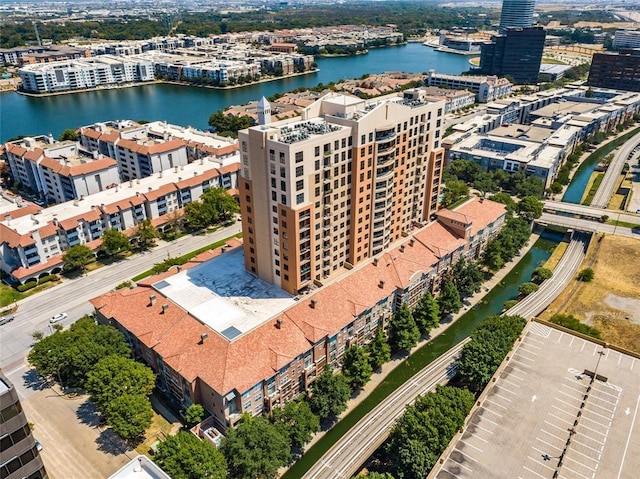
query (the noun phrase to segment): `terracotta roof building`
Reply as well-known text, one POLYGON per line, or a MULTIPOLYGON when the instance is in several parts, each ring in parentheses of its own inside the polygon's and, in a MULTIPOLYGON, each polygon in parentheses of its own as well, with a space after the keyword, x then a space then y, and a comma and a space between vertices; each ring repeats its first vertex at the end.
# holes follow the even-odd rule
POLYGON ((500 231, 505 215, 505 206, 488 200, 472 199, 452 212, 442 211, 441 219, 400 238, 389 249, 363 261, 325 286, 295 296, 263 281, 243 268, 243 250, 236 243, 201 257, 177 269, 142 281, 136 288, 113 291, 92 300, 98 321, 120 329, 132 345, 136 356, 155 370, 161 387, 180 409, 198 402, 211 414, 217 427, 222 429, 235 425, 243 412, 258 416, 306 391, 327 364, 338 367, 345 348, 354 344, 367 344, 378 326, 384 327, 401 301, 413 307, 425 290, 438 293, 443 272, 461 258, 476 258, 488 240, 500 231))

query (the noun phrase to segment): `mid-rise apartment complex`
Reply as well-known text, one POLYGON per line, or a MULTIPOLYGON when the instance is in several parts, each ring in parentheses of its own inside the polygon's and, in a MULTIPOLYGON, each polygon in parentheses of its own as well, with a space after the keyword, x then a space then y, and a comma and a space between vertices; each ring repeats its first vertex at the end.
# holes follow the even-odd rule
POLYGON ((468 89, 475 93, 479 103, 486 103, 512 94, 512 84, 505 78, 499 78, 496 76, 487 76, 477 75, 473 76, 436 73, 435 69, 430 69, 428 73, 428 85, 443 87, 451 89, 468 89))
POLYGON ((16 390, 9 380, 0 372, 0 476, 4 479, 47 479, 48 477, 41 458, 37 449, 26 417, 21 406, 16 390))
POLYGON ((367 101, 342 94, 328 94, 304 109, 299 118, 270 123, 270 105, 264 99, 259 106, 260 125, 239 132, 241 171, 239 190, 245 242, 245 264, 247 270, 291 293, 295 293, 381 252, 393 242, 412 231, 417 224, 428 222, 437 209, 444 152, 440 145, 445 101, 430 99, 420 88, 367 101))
MULTIPOLYGON (((134 356, 154 369, 160 388, 178 409, 183 409, 194 403, 201 404, 211 415, 210 423, 220 430, 235 426, 244 413, 255 416, 266 413, 305 393, 326 366, 340 367, 344 352, 351 345, 367 345, 378 327, 386 328, 391 317, 401 304, 415 305, 425 290, 437 294, 443 277, 459 259, 478 259, 488 241, 500 231, 506 215, 505 205, 474 197, 454 210, 439 210, 436 220, 402 238, 385 251, 362 262, 324 286, 296 295, 292 295, 244 270, 243 250, 235 239, 223 248, 205 253, 182 267, 138 282, 137 288, 113 291, 92 300, 98 321, 118 328, 132 345, 134 356)), ((214 442, 218 434, 203 434, 214 442)))

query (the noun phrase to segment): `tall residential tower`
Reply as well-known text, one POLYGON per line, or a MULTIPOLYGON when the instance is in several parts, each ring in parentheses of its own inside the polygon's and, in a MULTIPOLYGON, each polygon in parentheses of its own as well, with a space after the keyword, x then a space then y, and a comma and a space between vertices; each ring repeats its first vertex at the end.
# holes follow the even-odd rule
POLYGON ((371 100, 365 100, 340 94, 328 94, 307 107, 300 117, 252 127, 239 133, 242 166, 239 193, 242 214, 246 269, 263 279, 293 294, 379 253, 420 223, 427 223, 436 211, 445 151, 440 147, 445 101, 428 98, 423 90, 415 89, 371 100))

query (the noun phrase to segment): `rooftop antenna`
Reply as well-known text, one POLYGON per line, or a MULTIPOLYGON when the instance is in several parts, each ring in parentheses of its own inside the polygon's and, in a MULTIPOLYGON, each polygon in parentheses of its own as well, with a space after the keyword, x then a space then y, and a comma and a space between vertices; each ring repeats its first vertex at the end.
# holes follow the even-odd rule
POLYGON ((42 46, 42 43, 39 34, 37 26, 37 22, 34 22, 34 28, 37 40, 37 42, 38 46, 42 46))

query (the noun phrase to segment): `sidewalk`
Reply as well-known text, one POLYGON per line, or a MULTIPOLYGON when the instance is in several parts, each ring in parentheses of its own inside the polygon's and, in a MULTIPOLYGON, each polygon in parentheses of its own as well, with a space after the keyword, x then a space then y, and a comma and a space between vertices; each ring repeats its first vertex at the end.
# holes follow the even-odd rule
MULTIPOLYGON (((421 340, 416 347, 412 349, 412 353, 442 333, 458 319, 477 303, 503 279, 532 247, 541 235, 534 232, 531 236, 528 243, 521 249, 519 254, 510 262, 504 265, 504 267, 483 284, 481 292, 477 293, 470 297, 465 299, 463 307, 460 312, 454 315, 452 320, 431 331, 428 339, 421 340)), ((396 355, 391 360, 382 366, 381 371, 373 374, 371 379, 360 392, 357 397, 353 398, 348 401, 347 408, 338 418, 341 419, 348 414, 364 400, 387 376, 392 371, 407 357, 403 355, 396 355)), ((305 452, 319 440, 326 432, 320 432, 315 434, 311 441, 304 448, 305 452)), ((284 473, 284 469, 280 472, 284 473)))

